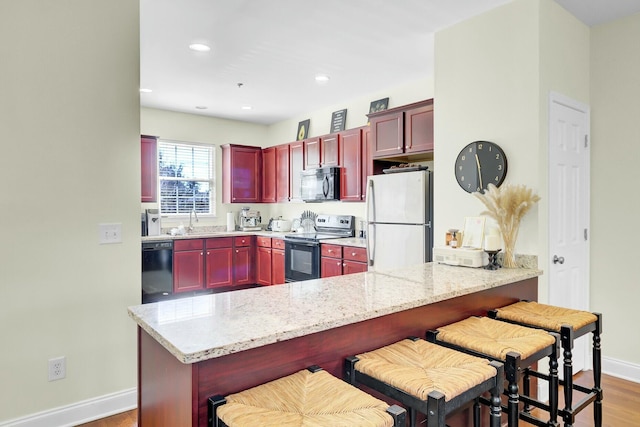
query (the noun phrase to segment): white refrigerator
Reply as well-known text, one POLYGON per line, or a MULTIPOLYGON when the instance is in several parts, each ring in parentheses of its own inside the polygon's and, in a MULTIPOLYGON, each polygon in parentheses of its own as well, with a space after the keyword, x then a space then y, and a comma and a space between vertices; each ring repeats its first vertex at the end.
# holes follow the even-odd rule
POLYGON ((433 185, 431 172, 427 170, 368 176, 366 201, 367 233, 367 250, 369 261, 369 269, 379 271, 432 261, 433 233, 433 185))

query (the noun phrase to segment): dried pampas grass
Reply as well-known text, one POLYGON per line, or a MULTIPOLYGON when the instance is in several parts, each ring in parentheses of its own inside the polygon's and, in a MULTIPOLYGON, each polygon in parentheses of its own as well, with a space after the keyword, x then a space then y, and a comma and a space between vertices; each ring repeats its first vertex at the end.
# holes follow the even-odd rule
POLYGON ((534 194, 532 190, 523 185, 516 185, 506 184, 499 188, 490 183, 484 194, 477 192, 473 193, 488 209, 481 214, 486 215, 495 220, 500 230, 505 247, 503 266, 507 268, 515 268, 516 266, 514 255, 514 249, 518 234, 520 222, 524 215, 541 199, 538 195, 534 194))

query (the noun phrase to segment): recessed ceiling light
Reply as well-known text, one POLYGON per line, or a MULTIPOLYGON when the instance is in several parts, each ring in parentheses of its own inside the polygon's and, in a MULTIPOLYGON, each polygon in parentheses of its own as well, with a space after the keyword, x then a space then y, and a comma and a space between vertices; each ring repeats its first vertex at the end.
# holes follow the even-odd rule
POLYGON ((198 43, 196 43, 189 45, 189 47, 192 50, 200 52, 206 52, 210 51, 211 48, 207 45, 198 43))
POLYGON ((245 105, 246 106, 242 106, 241 109, 244 110, 251 110, 252 108, 251 106, 245 105))
POLYGON ((153 91, 150 89, 144 88, 140 88, 139 91, 141 93, 150 93, 153 91))
POLYGON ((194 107, 197 109, 204 110, 208 108, 207 106, 206 106, 199 105, 194 107))
POLYGON ((321 74, 322 75, 317 75, 315 76, 315 80, 318 82, 325 82, 329 81, 329 76, 321 74))

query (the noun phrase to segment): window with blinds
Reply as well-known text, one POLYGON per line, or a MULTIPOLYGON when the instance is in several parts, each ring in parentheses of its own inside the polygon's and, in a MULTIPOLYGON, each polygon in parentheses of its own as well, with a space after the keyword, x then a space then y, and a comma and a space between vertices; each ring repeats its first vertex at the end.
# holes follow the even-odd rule
POLYGON ((160 212, 164 215, 187 215, 193 210, 199 214, 215 214, 215 171, 214 146, 159 140, 158 145, 158 174, 160 189, 160 212))

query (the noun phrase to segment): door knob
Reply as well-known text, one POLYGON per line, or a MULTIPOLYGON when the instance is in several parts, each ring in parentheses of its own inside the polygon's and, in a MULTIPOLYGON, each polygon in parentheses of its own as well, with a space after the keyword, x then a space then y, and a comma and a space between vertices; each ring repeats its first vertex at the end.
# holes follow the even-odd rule
POLYGON ((559 257, 556 255, 554 255, 553 260, 552 260, 554 264, 563 264, 565 260, 563 256, 559 257))

